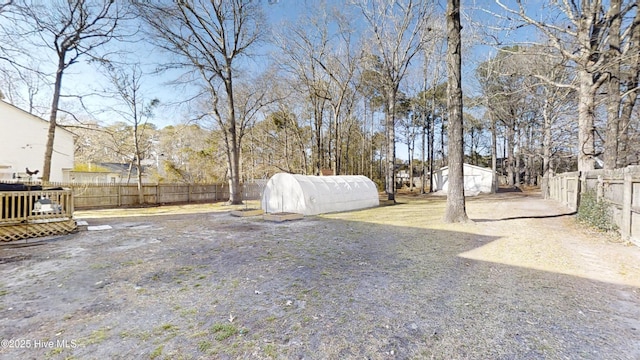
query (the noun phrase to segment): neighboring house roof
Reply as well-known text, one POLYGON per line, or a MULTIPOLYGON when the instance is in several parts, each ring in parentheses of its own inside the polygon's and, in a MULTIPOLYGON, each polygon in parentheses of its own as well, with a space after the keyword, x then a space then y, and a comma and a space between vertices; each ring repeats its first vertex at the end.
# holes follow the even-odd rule
MULTIPOLYGON (((0 100, 0 106, 5 106, 13 108, 36 120, 49 124, 49 121, 46 120, 27 111, 19 107, 9 103, 2 100, 0 100)), ((57 128, 58 128, 67 132, 75 136, 76 136, 76 134, 65 128, 63 125, 57 124, 57 128)))
MULTIPOLYGON (((130 164, 126 163, 98 163, 97 165, 108 170, 112 172, 126 173, 129 172, 130 166, 130 164)), ((137 170, 136 166, 131 166, 131 174, 137 174, 137 170)), ((148 166, 142 166, 143 173, 147 170, 148 166)))
MULTIPOLYGON (((109 173, 111 174, 116 173, 121 174, 125 174, 129 172, 130 165, 127 163, 96 163, 94 167, 90 170, 71 170, 72 172, 77 173, 109 173)), ((131 174, 133 175, 137 174, 137 170, 136 166, 131 166, 131 174)), ((143 174, 150 166, 142 166, 143 174)))

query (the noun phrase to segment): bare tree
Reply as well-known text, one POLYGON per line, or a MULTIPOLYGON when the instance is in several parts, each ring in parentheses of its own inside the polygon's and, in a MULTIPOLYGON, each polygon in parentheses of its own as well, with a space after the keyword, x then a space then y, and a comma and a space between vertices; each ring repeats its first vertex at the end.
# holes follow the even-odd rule
POLYGON ((388 144, 386 158, 386 174, 385 189, 389 200, 395 200, 395 139, 396 105, 398 92, 402 81, 406 74, 412 60, 421 50, 421 36, 430 16, 428 2, 421 0, 396 0, 392 1, 384 0, 375 0, 373 1, 360 1, 359 6, 371 33, 373 46, 372 52, 380 59, 379 75, 385 94, 385 114, 386 136, 388 144))
POLYGON ((13 0, 7 0, 0 3, 0 13, 2 13, 5 9, 6 8, 12 4, 13 0))
POLYGON ((525 181, 531 184, 539 171, 543 175, 541 187, 545 195, 555 149, 575 149, 575 141, 567 144, 560 141, 559 135, 577 138, 577 133, 570 127, 563 127, 568 122, 576 123, 574 113, 577 105, 575 101, 575 91, 569 87, 559 87, 538 77, 542 76, 556 83, 569 83, 572 76, 571 69, 567 68, 558 52, 550 52, 549 48, 541 46, 515 46, 501 48, 494 57, 480 64, 475 71, 481 85, 483 101, 487 116, 492 124, 492 152, 494 172, 496 167, 497 147, 497 139, 501 129, 507 156, 505 165, 508 177, 508 184, 518 186, 519 159, 524 158, 525 181))
MULTIPOLYGON (((267 72, 261 75, 246 81, 238 82, 235 91, 234 98, 238 116, 238 143, 242 144, 245 137, 256 122, 256 120, 264 111, 267 108, 275 102, 287 97, 288 94, 282 94, 273 84, 279 81, 271 72, 267 72)), ((243 155, 241 150, 240 156, 241 160, 241 170, 246 170, 241 172, 241 179, 247 179, 247 167, 242 164, 243 155)))
POLYGON ((343 156, 342 123, 351 114, 357 94, 355 80, 360 61, 361 53, 353 37, 354 32, 345 13, 333 8, 328 12, 319 7, 311 16, 302 18, 298 24, 283 27, 284 32, 276 36, 277 43, 283 51, 280 62, 283 69, 294 76, 298 84, 293 84, 306 94, 311 108, 314 132, 312 151, 313 172, 319 175, 325 164, 325 148, 329 159, 329 165, 336 175, 341 173, 343 156), (332 120, 329 124, 325 123, 325 108, 330 109, 332 120), (329 128, 328 132, 323 131, 326 124, 329 128))
POLYGON ((45 110, 37 100, 37 96, 46 89, 46 85, 45 80, 38 68, 39 66, 35 63, 26 65, 24 69, 15 66, 5 71, 0 70, 0 74, 4 88, 2 89, 7 100, 12 104, 20 107, 32 114, 45 117, 48 109, 45 110))
POLYGON ((136 168, 136 179, 138 189, 139 203, 144 204, 144 197, 142 177, 143 177, 143 168, 141 162, 147 155, 149 144, 147 140, 150 138, 150 134, 146 134, 151 131, 148 121, 152 118, 154 109, 159 103, 159 99, 152 99, 147 101, 143 96, 141 91, 142 79, 142 73, 139 66, 134 65, 128 70, 110 68, 109 73, 109 78, 114 88, 116 101, 118 105, 114 106, 111 110, 130 125, 131 132, 130 137, 133 152, 129 162, 136 168))
POLYGON ((261 8, 257 2, 248 0, 213 1, 196 0, 164 4, 152 2, 137 2, 137 8, 149 27, 149 32, 155 45, 176 56, 178 61, 167 66, 190 69, 204 85, 208 96, 211 100, 209 112, 215 119, 223 135, 229 174, 230 196, 229 203, 238 204, 242 202, 240 184, 240 157, 243 129, 237 112, 234 86, 240 59, 249 55, 250 49, 259 42, 261 35, 264 33, 261 8))
POLYGON ((448 223, 457 222, 465 222, 469 220, 466 213, 464 190, 463 161, 464 163, 463 128, 463 99, 461 79, 461 45, 460 0, 448 0, 447 7, 447 38, 448 102, 449 123, 448 132, 449 143, 448 190, 444 221, 448 223))
POLYGON ((56 66, 49 120, 49 125, 42 177, 43 182, 49 181, 51 170, 51 159, 53 154, 55 131, 57 124, 60 99, 62 95, 62 82, 66 70, 82 58, 94 56, 96 50, 116 37, 116 29, 126 13, 126 9, 118 3, 110 0, 83 0, 57 1, 49 4, 28 0, 22 0, 15 3, 14 8, 17 31, 22 38, 31 40, 40 48, 47 48, 55 54, 56 66))
MULTIPOLYGON (((500 0, 495 2, 508 13, 521 20, 523 25, 531 25, 540 31, 552 47, 574 66, 577 76, 574 82, 556 82, 544 75, 535 75, 539 78, 559 87, 568 87, 577 91, 579 99, 578 108, 578 170, 589 170, 595 167, 595 158, 602 153, 596 149, 596 97, 601 86, 610 80, 609 91, 619 92, 618 67, 620 59, 621 44, 630 44, 629 38, 637 31, 638 24, 633 20, 625 21, 624 17, 633 9, 637 7, 636 1, 621 1, 615 0, 607 3, 600 0, 568 1, 554 1, 545 6, 545 19, 540 19, 529 14, 529 10, 524 2, 518 1, 517 6, 509 7, 500 0), (624 25, 628 25, 627 29, 620 29, 624 25)), ((619 94, 610 99, 609 107, 611 115, 608 142, 609 149, 605 150, 613 159, 607 161, 608 166, 615 164, 616 140, 617 136, 613 136, 618 125, 620 98, 619 94)), ((630 51, 629 56, 633 58, 633 51, 637 52, 636 46, 629 46, 630 51)))
MULTIPOLYGON (((10 32, 6 27, 7 27, 0 22, 0 28, 2 36, 0 43, 0 61, 3 62, 14 63, 13 59, 6 54, 8 50, 6 45, 8 41, 7 36, 10 32)), ((0 20, 5 16, 4 13, 13 5, 13 0, 6 0, 1 2, 0 3, 0 20)), ((4 97, 1 91, 0 93, 0 100, 4 97)))
POLYGON ((516 165, 518 161, 516 152, 520 145, 517 135, 523 126, 530 111, 531 106, 526 88, 529 70, 525 68, 524 61, 526 55, 517 47, 507 47, 499 50, 495 57, 482 63, 477 67, 476 74, 480 81, 486 107, 492 120, 494 139, 496 136, 497 126, 504 128, 506 153, 505 165, 507 172, 507 186, 519 186, 518 178, 519 170, 516 165))
POLYGON ((330 106, 333 114, 334 150, 332 165, 335 174, 338 175, 342 173, 342 152, 343 142, 341 137, 342 133, 341 126, 344 119, 350 116, 358 94, 354 81, 358 68, 362 54, 356 47, 355 42, 352 36, 353 30, 349 24, 349 20, 344 15, 335 11, 332 15, 338 28, 337 36, 339 40, 338 44, 324 59, 320 58, 314 59, 329 79, 328 90, 327 94, 330 106))
MULTIPOLYGON (((616 140, 617 149, 616 154, 616 167, 623 167, 637 161, 637 156, 635 159, 628 156, 631 149, 632 144, 637 143, 630 138, 632 117, 638 97, 638 93, 640 89, 640 5, 637 0, 635 3, 635 16, 631 21, 629 26, 622 33, 626 36, 621 36, 620 43, 624 43, 624 47, 618 51, 616 51, 615 41, 609 43, 609 49, 613 54, 613 56, 618 55, 622 66, 619 70, 619 79, 609 86, 612 92, 616 85, 619 81, 620 86, 619 90, 620 94, 619 98, 611 99, 609 111, 614 115, 619 114, 618 123, 612 126, 611 131, 607 131, 607 139, 612 136, 616 125, 618 129, 616 140), (612 104, 616 99, 620 99, 620 105, 616 106, 612 104), (614 112, 619 109, 618 113, 614 112)), ((613 62, 616 67, 619 62, 613 62)), ((638 151, 637 146, 635 151, 638 151)))
POLYGON ((609 32, 607 40, 607 51, 606 56, 609 62, 608 67, 607 90, 608 94, 607 109, 608 118, 607 118, 606 141, 604 145, 604 169, 615 169, 618 153, 618 141, 621 97, 620 94, 620 85, 621 65, 620 61, 621 51, 621 43, 620 32, 622 20, 621 13, 622 0, 611 0, 610 5, 608 18, 610 19, 609 32))
POLYGON ((218 182, 225 178, 226 161, 224 161, 225 154, 219 133, 210 131, 197 124, 183 124, 174 126, 168 126, 158 131, 154 153, 158 181, 186 183, 207 183, 218 182), (212 159, 220 159, 218 162, 212 159))
MULTIPOLYGON (((530 81, 527 87, 533 107, 538 109, 539 126, 542 130, 542 137, 540 147, 542 162, 542 178, 540 186, 542 194, 545 198, 549 195, 548 181, 551 174, 551 166, 554 155, 554 149, 564 146, 558 138, 558 132, 574 134, 569 127, 562 127, 563 122, 572 122, 570 114, 576 107, 575 91, 571 88, 557 87, 545 81, 540 81, 536 79, 536 81, 530 81)), ((567 68, 562 65, 561 57, 550 58, 546 49, 537 49, 533 47, 527 50, 525 56, 520 56, 520 64, 525 68, 524 72, 529 76, 536 74, 542 74, 555 82, 562 83, 568 83, 570 74, 567 68)))

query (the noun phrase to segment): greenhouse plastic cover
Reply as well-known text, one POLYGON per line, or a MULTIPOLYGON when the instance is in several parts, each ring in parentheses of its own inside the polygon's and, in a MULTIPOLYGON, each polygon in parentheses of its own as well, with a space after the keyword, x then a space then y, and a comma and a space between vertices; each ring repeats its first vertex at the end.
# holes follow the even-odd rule
POLYGON ((342 176, 310 176, 294 174, 278 173, 271 177, 265 188, 262 199, 262 209, 267 213, 279 213, 284 212, 299 213, 305 215, 313 215, 325 213, 346 211, 379 206, 379 196, 375 184, 367 177, 358 175, 342 176))

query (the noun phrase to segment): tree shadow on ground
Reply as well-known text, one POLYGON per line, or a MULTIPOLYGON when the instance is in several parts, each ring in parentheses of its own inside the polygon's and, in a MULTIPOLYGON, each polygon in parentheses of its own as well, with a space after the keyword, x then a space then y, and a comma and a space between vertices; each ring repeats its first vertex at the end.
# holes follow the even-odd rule
POLYGON ((573 216, 577 214, 575 210, 574 212, 548 215, 519 216, 509 217, 494 219, 470 219, 476 222, 487 222, 506 221, 510 220, 531 219, 539 219, 556 218, 573 216))

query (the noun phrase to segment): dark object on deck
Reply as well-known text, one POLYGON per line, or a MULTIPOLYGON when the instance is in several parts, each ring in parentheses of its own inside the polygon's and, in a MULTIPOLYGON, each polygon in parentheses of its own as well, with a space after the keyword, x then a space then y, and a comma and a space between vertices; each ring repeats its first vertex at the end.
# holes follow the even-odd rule
POLYGON ((39 170, 30 171, 28 167, 26 169, 26 173, 30 176, 37 175, 39 172, 39 170))
POLYGON ((4 191, 2 192, 9 191, 39 191, 43 190, 41 185, 27 185, 20 183, 11 184, 7 183, 0 183, 0 191, 4 191))

